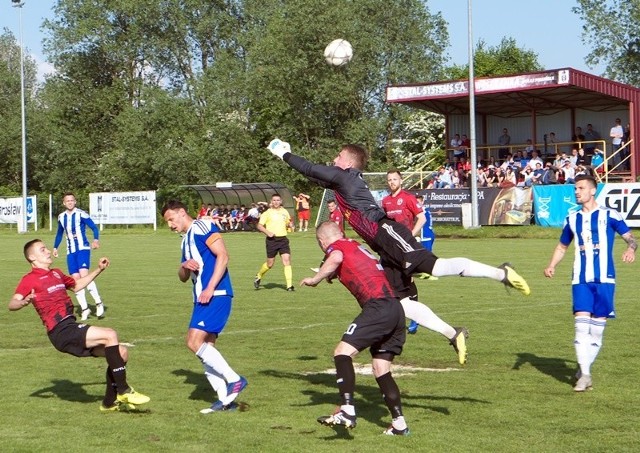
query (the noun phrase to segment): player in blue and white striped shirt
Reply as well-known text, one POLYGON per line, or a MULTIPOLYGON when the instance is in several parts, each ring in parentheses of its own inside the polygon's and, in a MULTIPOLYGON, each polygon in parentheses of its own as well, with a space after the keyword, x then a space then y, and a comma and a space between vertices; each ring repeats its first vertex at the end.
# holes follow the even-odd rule
MULTIPOLYGON (((99 248, 99 230, 86 211, 76 207, 76 199, 73 193, 68 192, 63 195, 63 205, 67 209, 58 216, 58 227, 52 253, 54 257, 58 258, 58 249, 64 234, 66 238, 67 250, 67 262, 69 274, 75 279, 86 276, 89 272, 90 264, 90 250, 99 248), (94 239, 90 242, 86 232, 87 227, 92 230, 94 239)), ((104 315, 104 307, 95 282, 92 282, 86 287, 96 304, 96 316, 101 319, 104 315)), ((87 320, 90 314, 84 288, 75 293, 75 294, 82 311, 81 320, 87 320)))
POLYGON ((622 255, 623 262, 630 263, 634 262, 637 243, 631 231, 617 211, 599 206, 595 200, 597 184, 593 177, 585 175, 576 176, 574 193, 581 210, 570 213, 565 220, 559 243, 556 248, 549 264, 543 274, 551 279, 554 275, 556 266, 563 258, 571 242, 575 239, 575 249, 572 282, 573 309, 575 326, 575 338, 574 342, 579 369, 576 375, 578 379, 574 391, 582 392, 592 387, 591 368, 601 348, 604 329, 608 318, 615 318, 614 296, 615 284, 615 273, 613 257, 614 236, 619 233, 628 246, 622 255))
POLYGON ((174 200, 168 202, 162 209, 162 215, 171 230, 183 234, 181 263, 177 274, 182 282, 193 281, 193 311, 187 335, 187 346, 203 363, 205 375, 219 398, 209 408, 203 409, 201 413, 233 410, 238 407, 234 401, 239 393, 247 386, 247 380, 232 369, 215 346, 217 338, 224 328, 231 312, 233 293, 227 265, 229 257, 219 229, 211 220, 206 219, 194 220, 187 212, 186 206, 181 202, 174 200))

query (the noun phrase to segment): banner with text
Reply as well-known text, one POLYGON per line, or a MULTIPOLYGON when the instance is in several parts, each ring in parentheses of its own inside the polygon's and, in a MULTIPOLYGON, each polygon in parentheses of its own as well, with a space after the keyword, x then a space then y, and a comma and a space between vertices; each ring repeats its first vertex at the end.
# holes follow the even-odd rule
POLYGON ((100 225, 113 224, 153 224, 155 229, 156 223, 156 195, 155 191, 143 191, 139 192, 130 192, 92 193, 89 195, 90 199, 90 216, 95 223, 100 225))
POLYGON ((617 184, 599 184, 596 196, 596 201, 601 206, 613 209, 619 212, 625 220, 626 224, 630 227, 640 227, 640 183, 621 183, 617 184))
MULTIPOLYGON (((21 222, 23 199, 20 197, 15 197, 11 198, 0 198, 0 223, 13 223, 17 224, 21 222)), ((36 196, 29 196, 26 200, 27 205, 26 210, 27 223, 36 223, 37 215, 37 209, 36 196)))
MULTIPOLYGON (((513 188, 479 188, 477 196, 478 206, 478 219, 480 225, 529 225, 532 215, 532 189, 512 187, 513 188)), ((462 203, 471 203, 471 189, 429 189, 417 192, 424 196, 424 205, 429 208, 434 223, 462 224, 462 203)))
MULTIPOLYGON (((535 222, 542 226, 561 227, 566 217, 569 213, 580 209, 580 205, 575 202, 574 185, 551 185, 549 186, 534 186, 535 222)), ((640 227, 640 183, 612 183, 608 184, 599 184, 596 193, 596 201, 601 206, 613 209, 619 212, 629 227, 640 227)))

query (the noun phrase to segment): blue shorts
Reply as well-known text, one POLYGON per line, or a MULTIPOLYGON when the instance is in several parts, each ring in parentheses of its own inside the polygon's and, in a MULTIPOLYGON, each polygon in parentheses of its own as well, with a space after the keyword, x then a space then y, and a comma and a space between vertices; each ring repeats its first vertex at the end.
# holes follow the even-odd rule
POLYGON ((67 254, 67 262, 68 270, 70 274, 78 274, 80 269, 90 269, 90 250, 81 250, 76 252, 67 254))
POLYGON ((232 304, 232 296, 215 296, 209 304, 194 303, 194 306, 191 319, 189 326, 190 329, 196 329, 204 331, 208 333, 218 335, 224 328, 230 316, 232 304))
POLYGON ((430 251, 432 251, 433 247, 433 238, 424 238, 426 239, 422 239, 421 242, 424 248, 430 251))
POLYGON ((610 318, 615 318, 614 296, 615 284, 607 283, 586 283, 584 284, 576 284, 572 285, 573 306, 573 312, 587 312, 591 313, 593 317, 610 318))

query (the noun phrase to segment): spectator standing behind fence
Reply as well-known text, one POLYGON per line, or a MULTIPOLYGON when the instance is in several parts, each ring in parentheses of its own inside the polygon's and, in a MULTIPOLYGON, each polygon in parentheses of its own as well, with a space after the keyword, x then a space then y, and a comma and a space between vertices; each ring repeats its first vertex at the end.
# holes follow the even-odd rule
POLYGON ((508 133, 508 131, 505 127, 502 134, 498 139, 498 143, 500 146, 499 151, 498 149, 500 159, 504 159, 505 157, 510 151, 509 147, 511 138, 508 133))
POLYGON ((465 150, 465 151, 469 149, 470 149, 471 145, 470 140, 467 136, 468 135, 463 134, 461 137, 461 148, 465 150))
POLYGON ((548 135, 547 140, 547 144, 552 153, 558 153, 557 145, 558 141, 555 132, 550 132, 548 135))
POLYGON ((585 136, 582 131, 582 128, 578 126, 579 127, 576 127, 572 136, 572 141, 579 147, 583 146, 581 142, 585 140, 585 136))
POLYGON ((453 152, 451 156, 453 158, 450 160, 454 161, 461 156, 465 154, 465 150, 461 148, 462 144, 462 141, 459 134, 455 134, 453 138, 451 139, 450 143, 450 147, 453 152))
POLYGON ((296 208, 299 222, 298 231, 308 231, 308 225, 310 218, 310 202, 309 204, 310 196, 303 193, 299 193, 294 199, 296 203, 296 208))
POLYGON ((532 154, 535 150, 535 148, 533 144, 531 139, 527 139, 526 141, 526 145, 524 151, 525 155, 530 158, 532 157, 532 154))
MULTIPOLYGON (((621 124, 621 119, 616 117, 615 121, 615 125, 611 128, 610 132, 610 136, 612 140, 612 154, 617 152, 620 149, 624 135, 624 130, 621 124)), ((613 161, 614 165, 617 165, 621 160, 621 155, 615 154, 613 161)))
POLYGON ((598 132, 594 130, 592 124, 587 124, 587 129, 584 134, 584 138, 586 143, 584 143, 584 147, 585 151, 588 156, 592 156, 594 153, 594 151, 598 144, 593 142, 601 140, 601 136, 598 132))

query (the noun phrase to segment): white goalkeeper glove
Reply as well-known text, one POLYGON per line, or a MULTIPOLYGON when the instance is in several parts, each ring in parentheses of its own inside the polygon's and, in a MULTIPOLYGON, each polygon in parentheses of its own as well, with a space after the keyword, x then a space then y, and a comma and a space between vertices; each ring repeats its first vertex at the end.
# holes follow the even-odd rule
POLYGON ((285 153, 290 153, 291 151, 289 143, 280 140, 280 139, 276 138, 271 141, 267 147, 271 153, 278 157, 283 159, 285 153))

